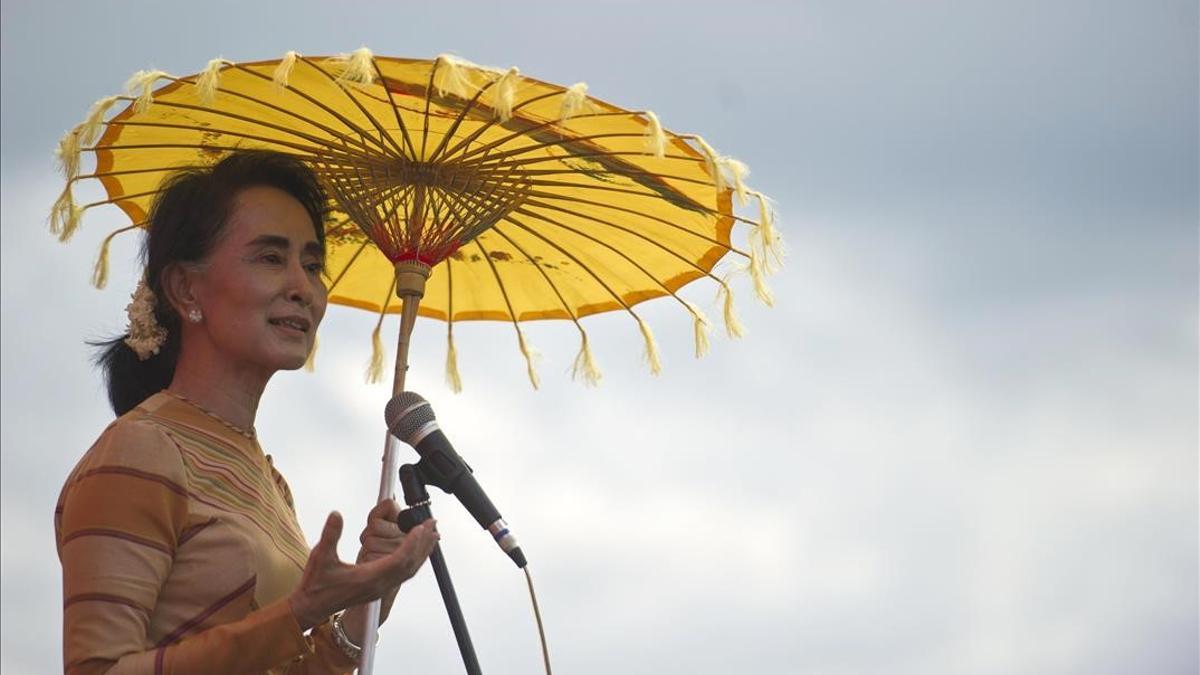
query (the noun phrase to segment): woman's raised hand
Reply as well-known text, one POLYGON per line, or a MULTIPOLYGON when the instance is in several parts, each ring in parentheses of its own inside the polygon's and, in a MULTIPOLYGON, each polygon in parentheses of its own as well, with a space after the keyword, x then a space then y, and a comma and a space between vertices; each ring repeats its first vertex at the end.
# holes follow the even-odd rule
POLYGON ((382 556, 359 556, 363 560, 357 564, 348 564, 341 561, 337 554, 337 544, 343 530, 343 519, 339 513, 333 511, 327 519, 319 541, 310 553, 300 584, 290 597, 292 610, 303 631, 323 622, 335 612, 381 598, 413 576, 428 557, 438 539, 434 521, 430 520, 412 529, 392 551, 382 556))

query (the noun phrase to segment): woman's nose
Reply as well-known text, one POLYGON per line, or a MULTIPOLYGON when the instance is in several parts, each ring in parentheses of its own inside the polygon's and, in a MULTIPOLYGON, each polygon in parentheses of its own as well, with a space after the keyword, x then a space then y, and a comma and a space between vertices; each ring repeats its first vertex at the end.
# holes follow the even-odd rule
POLYGON ((289 266, 288 283, 288 299, 301 305, 307 307, 313 303, 314 295, 307 272, 302 265, 298 263, 293 265, 289 266))
POLYGON ((300 290, 293 290, 288 298, 291 300, 302 306, 307 307, 312 304, 312 292, 306 293, 300 290))

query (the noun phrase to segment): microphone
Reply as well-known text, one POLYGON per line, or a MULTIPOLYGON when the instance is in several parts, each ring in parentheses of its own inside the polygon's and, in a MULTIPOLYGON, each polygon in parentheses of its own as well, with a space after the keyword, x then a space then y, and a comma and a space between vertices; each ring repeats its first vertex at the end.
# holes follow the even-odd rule
POLYGON ((417 471, 425 481, 456 497, 483 528, 489 532, 503 551, 510 557, 519 568, 526 568, 527 561, 511 531, 474 476, 472 470, 454 449, 436 421, 435 415, 429 402, 415 392, 405 391, 392 398, 385 407, 385 419, 390 433, 415 449, 422 458, 416 465, 417 471))

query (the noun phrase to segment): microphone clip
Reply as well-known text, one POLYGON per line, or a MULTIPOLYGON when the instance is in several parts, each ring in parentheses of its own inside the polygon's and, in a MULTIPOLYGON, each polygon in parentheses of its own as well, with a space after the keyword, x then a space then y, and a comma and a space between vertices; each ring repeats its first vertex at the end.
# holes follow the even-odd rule
POLYGON ((400 466, 399 473, 399 480, 405 501, 409 508, 402 510, 397 518, 397 522, 402 532, 407 533, 413 528, 432 517, 430 506, 430 498, 425 486, 424 480, 418 474, 417 468, 410 464, 400 466))
POLYGON ((424 484, 436 486, 448 494, 452 494, 456 483, 465 474, 473 474, 473 470, 453 449, 443 448, 436 448, 426 454, 415 464, 415 471, 424 484))

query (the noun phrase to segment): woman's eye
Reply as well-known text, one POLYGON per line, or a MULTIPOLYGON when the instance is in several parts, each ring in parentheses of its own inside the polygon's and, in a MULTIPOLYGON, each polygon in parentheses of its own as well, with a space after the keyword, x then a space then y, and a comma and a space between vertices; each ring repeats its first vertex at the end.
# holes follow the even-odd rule
POLYGON ((320 262, 311 262, 305 264, 305 269, 311 274, 315 275, 319 275, 324 269, 324 264, 320 262))
POLYGON ((280 264, 284 262, 283 256, 277 253, 264 253, 260 258, 261 261, 272 264, 280 264))

